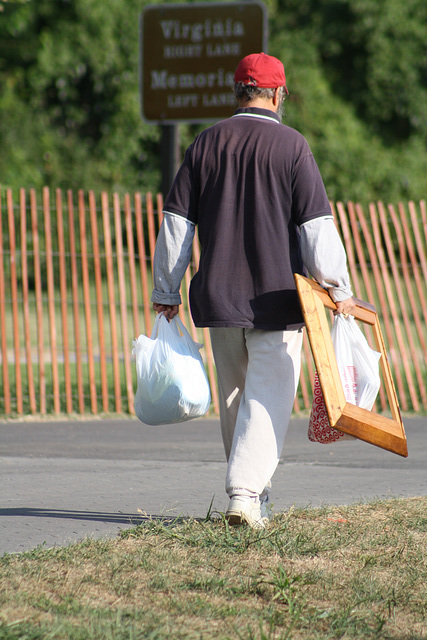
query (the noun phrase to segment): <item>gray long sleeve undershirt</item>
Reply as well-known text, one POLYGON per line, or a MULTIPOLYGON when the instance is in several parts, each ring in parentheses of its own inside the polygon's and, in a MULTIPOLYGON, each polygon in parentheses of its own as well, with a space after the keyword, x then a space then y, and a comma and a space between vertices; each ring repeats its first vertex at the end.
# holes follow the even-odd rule
MULTIPOLYGON (((344 300, 352 296, 345 251, 338 233, 332 216, 325 216, 313 220, 300 226, 301 244, 301 251, 304 264, 311 275, 316 279, 319 284, 328 290, 332 298, 336 302, 344 300)), ((195 225, 183 217, 165 212, 163 222, 160 229, 156 244, 153 266, 154 289, 151 298, 152 302, 168 305, 174 305, 181 304, 180 285, 191 258, 193 241, 195 232, 195 225)))
POLYGON ((345 250, 338 233, 332 216, 317 218, 304 224, 300 228, 302 258, 306 268, 312 276, 322 287, 326 288, 334 301, 339 302, 353 296, 347 267, 347 260, 345 250))
POLYGON ((195 225, 184 218, 164 211, 164 218, 157 238, 153 263, 153 274, 154 286, 151 301, 159 304, 174 305, 181 304, 181 297, 179 291, 181 283, 191 258, 193 241, 195 232, 195 225))

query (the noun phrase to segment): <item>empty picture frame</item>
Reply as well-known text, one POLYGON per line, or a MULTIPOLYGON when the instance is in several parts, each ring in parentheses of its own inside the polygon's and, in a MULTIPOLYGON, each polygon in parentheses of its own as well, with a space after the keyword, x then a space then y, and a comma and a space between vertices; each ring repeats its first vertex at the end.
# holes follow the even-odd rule
POLYGON ((372 327, 376 348, 381 354, 380 363, 386 392, 392 417, 389 418, 361 408, 346 401, 335 356, 325 309, 333 310, 337 307, 326 291, 317 282, 295 273, 295 280, 309 341, 322 391, 329 420, 331 426, 345 433, 404 457, 408 455, 406 437, 402 421, 395 389, 386 353, 377 313, 373 305, 356 299, 356 308, 352 315, 359 321, 372 327))

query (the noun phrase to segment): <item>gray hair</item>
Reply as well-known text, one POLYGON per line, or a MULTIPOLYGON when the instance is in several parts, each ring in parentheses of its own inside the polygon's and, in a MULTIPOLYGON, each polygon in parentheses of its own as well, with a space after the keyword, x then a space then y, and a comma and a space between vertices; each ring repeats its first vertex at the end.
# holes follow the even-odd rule
POLYGON ((254 85, 247 85, 242 82, 234 83, 234 93, 237 101, 250 102, 257 98, 270 99, 274 97, 275 88, 261 88, 254 85))

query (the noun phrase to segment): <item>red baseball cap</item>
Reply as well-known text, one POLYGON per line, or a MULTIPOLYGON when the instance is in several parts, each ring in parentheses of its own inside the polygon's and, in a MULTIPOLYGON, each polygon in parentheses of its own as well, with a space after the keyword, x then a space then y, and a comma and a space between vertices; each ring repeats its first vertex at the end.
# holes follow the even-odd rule
POLYGON ((283 86, 286 93, 289 94, 286 84, 286 78, 283 63, 278 59, 263 53, 251 54, 242 59, 236 69, 234 79, 236 83, 240 82, 246 85, 256 86, 260 88, 274 88, 283 86))

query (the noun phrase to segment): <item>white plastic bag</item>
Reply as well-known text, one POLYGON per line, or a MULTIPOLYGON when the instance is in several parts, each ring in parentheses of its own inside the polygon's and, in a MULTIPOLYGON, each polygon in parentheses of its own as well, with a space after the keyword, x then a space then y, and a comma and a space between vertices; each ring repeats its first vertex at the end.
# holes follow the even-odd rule
MULTIPOLYGON (((331 336, 345 397, 348 402, 366 409, 371 410, 380 387, 379 364, 380 353, 373 350, 369 347, 365 337, 352 316, 345 318, 341 313, 334 317, 331 336)), ((331 443, 338 440, 353 439, 352 437, 330 426, 319 381, 316 373, 315 379, 313 404, 309 422, 308 437, 312 442, 331 443)))
POLYGON ((147 425, 155 425, 181 422, 202 416, 208 411, 211 399, 210 390, 203 362, 199 352, 202 345, 194 342, 180 319, 176 315, 169 323, 162 313, 156 317, 151 339, 142 334, 133 343, 133 353, 136 357, 137 387, 135 398, 135 411, 138 418, 147 425))

